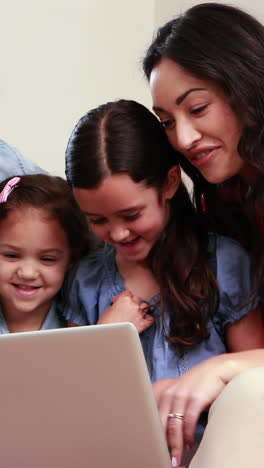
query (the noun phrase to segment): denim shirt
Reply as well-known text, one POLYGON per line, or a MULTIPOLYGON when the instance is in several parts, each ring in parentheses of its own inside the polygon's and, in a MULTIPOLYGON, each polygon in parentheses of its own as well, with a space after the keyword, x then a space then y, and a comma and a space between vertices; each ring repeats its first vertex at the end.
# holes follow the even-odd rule
POLYGON ((18 175, 35 174, 45 173, 45 171, 39 167, 34 163, 23 156, 15 147, 11 146, 2 140, 0 140, 0 183, 7 178, 18 175))
MULTIPOLYGON (((56 300, 53 300, 53 301, 49 310, 41 326, 40 330, 45 330, 58 328, 62 328, 66 327, 66 323, 64 318, 63 318, 58 310, 58 308, 56 300)), ((0 335, 3 334, 9 334, 10 332, 7 325, 5 318, 3 314, 1 304, 0 307, 0 335)))
MULTIPOLYGON (((180 357, 178 353, 164 337, 164 326, 169 329, 169 316, 165 311, 165 316, 162 321, 157 303, 157 296, 151 299, 150 305, 156 320, 154 324, 140 335, 142 345, 152 382, 166 378, 174 378, 180 376, 189 369, 202 361, 219 354, 227 352, 225 340, 225 326, 234 323, 256 307, 256 304, 249 304, 248 300, 250 292, 250 263, 247 253, 236 241, 226 237, 210 235, 209 250, 212 254, 220 295, 220 304, 217 312, 213 319, 208 322, 209 338, 196 346, 189 349, 180 357)), ((66 319, 78 325, 96 324, 99 318, 111 304, 114 297, 126 289, 124 282, 116 267, 114 248, 106 244, 102 249, 83 258, 80 262, 69 274, 64 289, 64 301, 63 314, 66 319)))

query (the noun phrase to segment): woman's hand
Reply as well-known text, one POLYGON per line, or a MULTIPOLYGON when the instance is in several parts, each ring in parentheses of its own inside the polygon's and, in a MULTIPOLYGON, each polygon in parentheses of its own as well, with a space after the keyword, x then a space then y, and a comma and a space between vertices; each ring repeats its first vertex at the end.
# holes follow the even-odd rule
POLYGON ((104 324, 125 322, 129 322, 133 323, 136 327, 139 333, 150 327, 154 322, 154 318, 147 313, 148 309, 149 308, 147 304, 142 302, 140 298, 134 295, 128 291, 125 291, 120 294, 114 298, 112 306, 109 307, 99 319, 98 324, 104 324))
POLYGON ((200 416, 203 411, 208 409, 224 388, 227 383, 236 375, 249 368, 264 365, 264 349, 244 352, 220 355, 209 359, 203 362, 191 369, 179 378, 162 380, 153 384, 153 388, 159 411, 161 420, 167 439, 168 445, 171 449, 171 455, 178 461, 176 466, 180 464, 184 447, 191 447, 194 440, 194 435, 197 423, 200 416), (170 413, 183 415, 183 419, 177 418, 167 418, 170 413))

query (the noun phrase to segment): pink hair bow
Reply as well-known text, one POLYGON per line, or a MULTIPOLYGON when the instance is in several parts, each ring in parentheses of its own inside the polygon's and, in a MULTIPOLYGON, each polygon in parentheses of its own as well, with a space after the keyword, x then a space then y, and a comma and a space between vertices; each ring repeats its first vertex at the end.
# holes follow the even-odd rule
POLYGON ((1 192, 0 193, 0 203, 4 203, 6 202, 8 197, 12 191, 21 179, 20 177, 14 177, 8 181, 1 192))

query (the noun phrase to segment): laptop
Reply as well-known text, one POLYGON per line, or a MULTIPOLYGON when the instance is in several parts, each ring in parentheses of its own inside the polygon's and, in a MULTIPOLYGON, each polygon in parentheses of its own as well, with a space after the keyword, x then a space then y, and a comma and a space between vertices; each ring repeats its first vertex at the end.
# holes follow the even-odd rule
POLYGON ((171 468, 171 460, 168 452, 138 334, 135 327, 128 323, 80 327, 4 335, 0 336, 0 372, 1 376, 0 391, 1 406, 0 421, 0 453, 1 465, 5 468, 171 468))

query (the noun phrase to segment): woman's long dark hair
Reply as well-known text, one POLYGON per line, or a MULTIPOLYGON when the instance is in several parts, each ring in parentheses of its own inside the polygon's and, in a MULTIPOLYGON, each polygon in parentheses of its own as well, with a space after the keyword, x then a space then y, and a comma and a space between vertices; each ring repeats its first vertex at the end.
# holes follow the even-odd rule
POLYGON ((182 166, 194 183, 194 196, 197 208, 201 209, 201 195, 203 194, 207 207, 208 213, 216 228, 220 231, 236 237, 256 253, 254 260, 255 279, 258 283, 263 278, 264 260, 264 250, 259 244, 261 240, 256 223, 256 211, 264 214, 264 26, 249 14, 235 7, 216 3, 205 3, 194 6, 178 17, 170 21, 158 30, 157 34, 145 55, 143 66, 146 77, 149 79, 152 69, 164 58, 168 58, 175 62, 192 74, 215 82, 223 88, 231 107, 241 120, 243 127, 243 134, 240 140, 238 148, 241 158, 258 171, 258 179, 255 185, 247 190, 245 194, 250 222, 239 211, 236 206, 232 206, 231 210, 217 198, 217 187, 210 184, 204 179, 198 170, 182 158, 182 166))
MULTIPOLYGON (((174 151, 168 142, 157 118, 143 106, 133 101, 120 100, 116 102, 111 102, 92 110, 80 119, 73 131, 69 140, 66 152, 66 175, 71 187, 91 189, 96 188, 109 175, 121 173, 128 174, 135 183, 143 182, 148 187, 155 187, 159 194, 167 182, 168 171, 177 163, 174 151)), ((206 325, 208 320, 214 313, 218 304, 218 290, 214 274, 210 266, 208 247, 208 233, 203 222, 196 213, 185 186, 181 183, 171 202, 171 216, 165 232, 150 252, 148 262, 160 287, 162 311, 165 304, 169 305, 170 317, 170 327, 168 339, 178 347, 194 345, 208 337, 206 325)))

